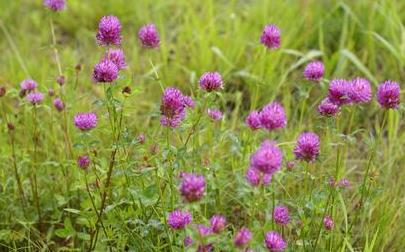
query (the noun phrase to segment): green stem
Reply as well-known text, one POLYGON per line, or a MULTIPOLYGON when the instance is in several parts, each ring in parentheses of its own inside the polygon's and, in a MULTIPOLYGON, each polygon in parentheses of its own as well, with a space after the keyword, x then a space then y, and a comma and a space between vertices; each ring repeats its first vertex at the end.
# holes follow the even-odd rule
POLYGON ((15 141, 13 132, 10 132, 10 139, 12 150, 12 161, 14 169, 16 179, 19 192, 21 201, 22 208, 24 213, 25 216, 26 214, 26 199, 24 191, 21 180, 21 177, 18 171, 17 163, 16 160, 15 145, 15 141))
MULTIPOLYGON (((91 193, 90 188, 88 184, 88 181, 86 171, 84 171, 85 177, 86 190, 89 196, 93 209, 99 219, 99 213, 98 213, 96 205, 91 193)), ((100 223, 102 227, 104 233, 106 237, 108 236, 104 225, 102 220, 100 217, 100 223)), ((90 244, 90 249, 91 251, 93 240, 94 239, 91 239, 90 244)))
POLYGON ((160 199, 162 210, 162 215, 164 222, 164 227, 166 235, 168 238, 169 239, 170 251, 173 251, 172 246, 171 237, 167 226, 166 209, 166 205, 162 190, 160 179, 158 172, 158 168, 156 168, 155 179, 156 179, 156 183, 158 187, 159 194, 161 201, 160 199))
POLYGON ((316 251, 317 246, 318 242, 319 239, 321 234, 323 223, 324 218, 326 217, 327 211, 329 207, 329 205, 331 201, 332 192, 333 188, 330 188, 330 192, 328 196, 327 202, 322 216, 321 222, 320 222, 317 234, 317 238, 316 238, 314 246, 314 250, 312 251, 316 251))
POLYGON ((381 139, 382 132, 385 126, 387 115, 387 111, 384 111, 383 120, 379 132, 377 133, 377 137, 371 150, 369 156, 366 168, 361 187, 361 194, 359 204, 359 208, 356 212, 355 218, 349 229, 349 233, 350 232, 354 224, 357 223, 359 216, 360 218, 360 213, 363 208, 364 201, 368 198, 368 189, 366 189, 367 179, 369 175, 372 164, 376 153, 376 149, 381 139))
POLYGON ((199 123, 202 117, 205 112, 208 102, 208 98, 204 98, 204 103, 202 108, 202 112, 201 110, 200 113, 196 121, 193 125, 190 131, 184 144, 184 147, 186 147, 191 137, 197 129, 199 123))
POLYGON ((38 190, 37 175, 37 157, 38 143, 39 137, 37 129, 38 125, 37 120, 37 109, 36 105, 33 105, 33 143, 34 147, 33 160, 33 169, 32 173, 33 179, 31 186, 32 186, 34 201, 36 206, 38 217, 39 222, 39 226, 42 227, 42 220, 41 211, 40 207, 38 190))
POLYGON ((53 19, 51 15, 50 19, 50 23, 52 38, 52 44, 55 60, 57 64, 59 75, 62 76, 62 69, 59 56, 58 50, 56 46, 56 38, 54 28, 53 19))
MULTIPOLYGON (((120 133, 121 131, 122 121, 123 109, 122 107, 121 112, 120 119, 118 125, 118 133, 115 131, 117 130, 116 123, 116 109, 114 103, 111 103, 113 108, 110 108, 110 97, 107 94, 106 86, 104 85, 105 96, 106 100, 106 104, 109 116, 111 129, 112 129, 113 143, 112 150, 110 156, 106 182, 105 183, 103 192, 101 198, 101 203, 99 212, 98 217, 96 223, 96 234, 95 241, 93 247, 94 248, 96 247, 98 239, 98 235, 100 224, 106 205, 107 200, 107 196, 110 192, 110 187, 113 169, 115 164, 116 155, 118 150, 117 146, 121 135, 120 133)), ((112 251, 111 245, 109 247, 110 251, 112 251)))

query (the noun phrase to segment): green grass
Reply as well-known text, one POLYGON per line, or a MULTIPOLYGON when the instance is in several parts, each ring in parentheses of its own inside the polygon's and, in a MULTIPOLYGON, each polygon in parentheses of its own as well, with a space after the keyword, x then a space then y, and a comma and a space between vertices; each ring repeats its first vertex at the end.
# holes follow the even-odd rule
MULTIPOLYGON (((100 193, 106 180, 111 151, 118 148, 106 210, 103 219, 106 234, 100 230, 96 251, 106 251, 108 247, 121 251, 181 251, 183 233, 170 230, 164 222, 167 213, 178 207, 189 209, 193 214, 193 223, 206 223, 213 214, 220 213, 226 215, 230 226, 215 242, 216 251, 232 251, 234 230, 246 224, 254 234, 250 247, 263 252, 263 232, 273 229, 270 216, 274 191, 276 201, 289 206, 293 221, 284 231, 289 251, 309 251, 315 242, 329 193, 327 182, 337 169, 339 177, 348 177, 352 184, 349 190, 331 193, 335 226, 333 233, 322 230, 317 246, 318 251, 402 251, 405 244, 403 232, 405 227, 404 206, 405 151, 404 108, 388 112, 385 126, 379 139, 384 113, 375 100, 368 105, 344 108, 337 121, 319 118, 315 109, 327 92, 327 81, 315 86, 302 78, 303 67, 309 60, 320 59, 326 64, 325 79, 363 77, 370 79, 375 92, 378 83, 391 78, 402 85, 405 81, 405 1, 393 0, 320 1, 316 0, 240 0, 218 1, 174 0, 88 0, 84 1, 68 0, 68 8, 60 13, 51 13, 42 7, 41 0, 0 0, 0 86, 7 86, 8 94, 1 98, 0 132, 0 249, 7 250, 86 250, 93 235, 97 218, 86 190, 85 172, 76 167, 76 157, 85 152, 91 152, 95 164, 86 175, 97 207, 101 204, 100 193), (299 163, 293 171, 281 170, 265 190, 254 190, 246 184, 244 177, 250 155, 266 137, 278 141, 287 160, 293 159, 292 151, 295 139, 304 130, 316 131, 321 137, 321 157, 308 168, 312 176, 310 190, 304 190, 304 165, 299 163), (115 145, 104 103, 112 101, 105 97, 102 86, 93 84, 91 76, 93 66, 106 50, 96 45, 95 36, 99 19, 108 13, 119 17, 122 24, 123 46, 129 67, 121 73, 118 83, 111 90, 120 109, 125 102, 121 141, 115 145), (196 109, 188 113, 185 123, 178 129, 168 132, 159 123, 160 89, 159 80, 165 87, 174 86, 196 99, 196 109), (49 97, 38 108, 38 150, 35 162, 33 136, 33 108, 18 97, 19 83, 29 77, 35 79, 44 93, 52 87, 65 98, 67 108, 63 114, 55 110, 49 97), (285 107, 288 118, 287 129, 275 132, 252 132, 242 123, 250 110, 259 108, 275 99, 285 107), (179 171, 195 171, 206 176, 207 192, 200 204, 187 205, 183 203, 177 189, 179 171), (199 116, 204 99, 225 112, 225 120, 214 124, 205 115, 187 147, 183 147, 184 140, 199 116), (225 80, 224 91, 207 97, 198 88, 198 80, 202 73, 214 70, 220 72, 225 80), (139 45, 137 34, 139 27, 150 22, 157 24, 162 42, 159 50, 145 50, 139 45), (276 23, 282 29, 282 47, 275 51, 266 51, 258 41, 266 23, 276 23), (72 122, 73 114, 83 111, 95 111, 100 116, 97 128, 87 135, 80 134, 72 122), (59 69, 54 58, 50 25, 50 17, 54 20, 57 46, 67 84, 60 89, 55 81, 59 69), (35 168, 38 177, 39 199, 43 222, 40 226, 29 182, 35 168), (22 207, 14 170, 14 161, 20 175, 27 205, 22 207), (361 187, 370 154, 375 146, 377 151, 371 163, 366 189, 361 187), (73 146, 73 155, 69 154, 64 128, 65 116, 68 127, 66 134, 73 146), (128 84, 134 91, 127 99, 119 91, 128 84), (146 144, 139 144, 135 138, 143 131, 146 135, 146 144), (16 127, 10 134, 5 122, 12 122, 16 127), (76 64, 82 65, 76 86, 76 64), (363 204, 360 208, 361 192, 365 193, 363 204), (12 140, 15 144, 15 157, 12 148, 12 140), (297 225, 299 219, 305 226, 297 225)), ((186 231, 192 235, 194 229, 190 226, 186 231)))

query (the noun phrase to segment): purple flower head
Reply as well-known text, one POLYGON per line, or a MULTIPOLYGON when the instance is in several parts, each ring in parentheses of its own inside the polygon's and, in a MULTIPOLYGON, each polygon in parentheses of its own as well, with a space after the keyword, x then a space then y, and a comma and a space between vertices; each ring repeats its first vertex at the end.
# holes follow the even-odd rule
POLYGON ((263 127, 270 131, 271 130, 279 128, 282 128, 286 127, 287 121, 284 109, 279 103, 276 102, 272 102, 268 104, 261 110, 260 115, 260 120, 262 127, 263 127))
POLYGON ((242 227, 236 234, 234 238, 234 242, 235 246, 240 247, 242 247, 246 245, 252 238, 252 234, 248 228, 244 227, 242 227))
POLYGON ((215 121, 218 121, 222 119, 223 115, 221 111, 217 109, 207 109, 207 113, 210 118, 215 121))
POLYGON ((184 104, 186 107, 193 108, 195 107, 195 104, 191 97, 187 96, 184 96, 183 98, 184 104))
POLYGON ((118 18, 114 16, 106 16, 102 17, 99 23, 98 30, 96 37, 99 45, 107 46, 114 45, 119 46, 121 43, 121 26, 120 22, 118 18))
POLYGON ((274 252, 279 252, 284 251, 287 245, 283 238, 282 237, 278 232, 274 231, 269 231, 271 232, 267 232, 265 236, 265 245, 268 249, 269 251, 274 252))
POLYGON ((186 114, 185 111, 186 110, 182 110, 177 113, 170 116, 172 117, 170 117, 163 115, 161 117, 160 121, 161 125, 166 127, 177 128, 181 123, 184 119, 186 114))
POLYGON ((189 202, 194 202, 200 200, 204 194, 205 190, 205 180, 204 176, 201 176, 190 173, 183 173, 182 176, 182 181, 180 185, 180 190, 181 194, 186 201, 189 202))
POLYGON ((288 207, 281 205, 274 207, 273 218, 276 224, 281 225, 286 225, 289 223, 290 219, 288 207))
POLYGON ((324 227, 326 230, 332 230, 334 226, 334 223, 331 217, 329 216, 325 216, 327 217, 324 217, 323 221, 324 227))
POLYGON ((49 88, 48 91, 48 95, 52 97, 53 95, 54 97, 55 92, 53 88, 49 88))
POLYGON ((332 177, 330 177, 328 181, 329 186, 333 188, 335 187, 337 183, 336 182, 334 178, 332 177))
POLYGON ((272 174, 279 170, 280 170, 282 161, 283 155, 280 149, 276 146, 275 142, 272 142, 266 139, 261 145, 256 152, 251 155, 250 160, 250 166, 255 169, 267 174, 272 174))
POLYGON ((210 220, 211 228, 214 233, 218 233, 222 232, 225 228, 226 224, 226 218, 224 216, 220 215, 213 215, 210 220))
POLYGON ((260 128, 261 128, 260 114, 259 113, 257 110, 254 110, 250 112, 245 121, 245 122, 252 130, 256 130, 260 128))
POLYGON ((318 82, 319 81, 323 78, 324 72, 324 65, 322 62, 318 61, 313 61, 306 65, 304 72, 304 75, 307 80, 318 82))
POLYGON ((39 104, 43 101, 44 97, 44 95, 40 92, 31 92, 33 93, 29 93, 26 98, 31 104, 35 105, 39 104))
POLYGON ((330 81, 328 91, 328 97, 331 102, 336 104, 337 105, 342 105, 350 103, 351 101, 348 95, 350 87, 350 83, 346 80, 342 79, 335 79, 330 81))
POLYGON ((281 33, 280 29, 275 25, 273 24, 269 24, 264 27, 264 29, 262 35, 259 41, 269 49, 277 49, 280 47, 281 33))
POLYGON ((271 181, 272 175, 270 174, 263 173, 255 168, 251 167, 250 166, 246 173, 246 179, 250 185, 255 187, 261 185, 259 184, 263 184, 264 186, 268 185, 271 181))
POLYGON ((215 91, 217 91, 222 88, 223 84, 223 81, 221 75, 217 72, 205 72, 200 78, 199 82, 200 88, 208 92, 215 91))
POLYGON ((5 96, 6 92, 6 88, 4 86, 0 86, 0 97, 1 97, 5 96))
POLYGON ((109 48, 105 55, 104 59, 107 60, 109 60, 113 62, 119 70, 123 69, 127 66, 124 53, 122 49, 109 48))
POLYGON ((142 133, 137 136, 137 141, 142 144, 145 143, 146 138, 144 133, 142 133))
POLYGON ((154 24, 148 24, 143 26, 139 29, 138 36, 143 46, 149 48, 155 48, 159 47, 160 41, 159 34, 154 24))
POLYGON ((198 224, 197 227, 196 225, 197 231, 200 236, 200 237, 204 237, 212 234, 212 232, 213 232, 211 227, 208 227, 202 224, 198 224))
POLYGON ((337 184, 338 187, 341 188, 347 188, 351 186, 350 181, 346 178, 342 178, 337 184))
POLYGON ((184 211, 184 212, 179 209, 177 209, 175 210, 169 214, 167 221, 168 225, 169 225, 174 229, 182 229, 191 222, 192 218, 192 216, 188 211, 184 211))
POLYGON ((161 99, 161 125, 174 128, 178 127, 185 117, 185 107, 193 107, 194 103, 190 97, 183 95, 181 91, 175 88, 170 87, 165 89, 161 99))
POLYGON ((93 75, 93 79, 95 82, 104 83, 110 83, 117 79, 118 77, 118 73, 119 69, 118 68, 114 62, 110 60, 102 59, 99 63, 94 66, 93 75))
POLYGON ((33 81, 35 80, 29 79, 25 79, 27 80, 23 80, 20 84, 21 90, 24 91, 28 91, 26 92, 33 91, 38 87, 38 86, 37 82, 33 81))
POLYGON ((384 108, 389 109, 397 109, 399 105, 400 101, 400 89, 399 84, 393 81, 388 80, 378 86, 377 95, 376 93, 378 103, 384 108))
POLYGON ((209 252, 213 251, 213 247, 214 248, 212 243, 208 243, 210 244, 200 244, 197 249, 197 252, 209 252))
POLYGON ((15 129, 15 125, 14 124, 9 122, 8 124, 7 122, 7 127, 9 131, 13 131, 15 129))
POLYGON ((190 236, 186 236, 184 239, 184 246, 187 247, 191 246, 193 244, 193 240, 190 236))
POLYGON ((94 113, 90 112, 88 113, 77 113, 74 117, 74 123, 77 128, 83 131, 87 131, 93 129, 97 124, 97 115, 94 113))
POLYGON ((65 7, 65 0, 44 0, 44 6, 45 6, 50 9, 54 11, 60 11, 64 9, 65 7))
POLYGON ((291 170, 295 167, 296 163, 294 160, 288 160, 286 163, 286 168, 289 170, 291 170))
POLYGON ((369 81, 363 78, 355 78, 355 79, 351 81, 350 87, 349 90, 348 95, 352 102, 357 103, 366 103, 370 101, 372 97, 371 85, 370 85, 369 81))
POLYGON ((61 75, 56 78, 56 82, 61 86, 65 84, 66 78, 62 75, 61 75))
POLYGON ((318 111, 320 115, 327 117, 332 117, 336 115, 340 112, 340 108, 339 105, 335 104, 336 103, 331 102, 329 98, 324 98, 318 107, 318 111))
POLYGON ((299 135, 296 145, 293 151, 297 159, 302 160, 308 162, 313 162, 318 157, 320 148, 320 143, 318 135, 312 132, 305 132, 299 135))
POLYGON ((79 156, 77 160, 77 163, 80 168, 84 169, 88 168, 88 167, 90 164, 90 158, 88 156, 84 155, 83 156, 79 156))
POLYGON ((60 112, 64 110, 63 109, 65 108, 65 106, 63 102, 60 98, 56 98, 53 100, 53 104, 56 109, 60 112))

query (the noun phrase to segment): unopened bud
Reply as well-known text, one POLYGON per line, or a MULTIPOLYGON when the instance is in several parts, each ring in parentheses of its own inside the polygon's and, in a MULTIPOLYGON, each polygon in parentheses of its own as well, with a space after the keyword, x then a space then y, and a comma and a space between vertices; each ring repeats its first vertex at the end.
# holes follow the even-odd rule
POLYGON ((1 86, 0 89, 0 97, 3 97, 6 93, 6 88, 3 86, 1 86))
POLYGON ((124 87, 122 90, 122 94, 126 96, 127 96, 131 95, 132 91, 132 89, 128 86, 124 87))
POLYGON ((15 128, 14 124, 13 124, 9 122, 8 124, 7 122, 7 126, 10 131, 14 130, 15 128))
POLYGON ((60 86, 64 85, 65 81, 65 77, 61 75, 62 76, 58 76, 56 80, 56 81, 60 86))

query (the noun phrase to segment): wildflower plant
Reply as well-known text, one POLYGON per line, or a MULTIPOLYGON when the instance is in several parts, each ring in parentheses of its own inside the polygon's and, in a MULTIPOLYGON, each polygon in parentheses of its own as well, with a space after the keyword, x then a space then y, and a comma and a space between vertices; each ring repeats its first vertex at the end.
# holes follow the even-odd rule
MULTIPOLYGON (((22 5, 13 0, 5 7, 7 15, 0 20, 0 31, 5 39, 0 43, 6 64, 0 64, 0 165, 0 215, 1 219, 0 247, 9 250, 161 251, 341 251, 357 249, 367 251, 401 250, 404 246, 401 229, 405 220, 402 214, 403 142, 402 61, 398 34, 380 28, 388 24, 394 26, 390 31, 401 31, 400 18, 401 3, 366 3, 362 0, 328 9, 321 3, 286 4, 282 1, 250 3, 239 3, 241 8, 215 0, 204 8, 193 2, 156 0, 152 6, 138 0, 135 10, 117 1, 85 1, 43 0, 41 4, 22 5), (22 41, 18 35, 27 29, 26 21, 11 23, 19 15, 28 15, 31 24, 22 41), (370 8, 379 9, 368 17, 370 8)), ((122 1, 130 7, 135 1, 122 1)))

